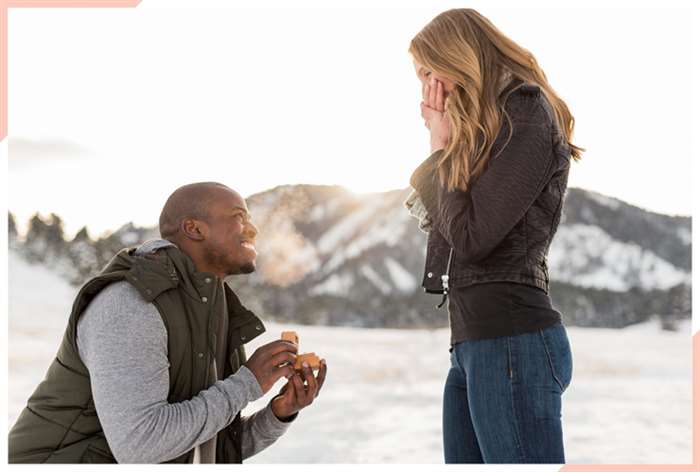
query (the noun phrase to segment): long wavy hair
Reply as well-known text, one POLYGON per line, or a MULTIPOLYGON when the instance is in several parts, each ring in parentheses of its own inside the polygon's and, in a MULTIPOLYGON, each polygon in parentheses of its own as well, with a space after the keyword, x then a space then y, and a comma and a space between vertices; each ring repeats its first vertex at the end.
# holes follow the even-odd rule
POLYGON ((561 139, 570 145, 572 159, 578 161, 585 150, 573 144, 574 119, 566 104, 554 91, 532 53, 517 44, 500 31, 487 19, 473 9, 453 9, 441 13, 423 28, 411 41, 409 51, 417 64, 454 82, 456 88, 446 96, 445 108, 451 127, 451 134, 446 148, 439 162, 439 175, 441 183, 450 190, 458 189, 467 190, 472 179, 476 179, 483 173, 490 158, 493 146, 504 119, 508 121, 512 135, 512 124, 504 109, 505 100, 500 99, 504 82, 517 78, 524 82, 538 85, 554 111, 561 139))

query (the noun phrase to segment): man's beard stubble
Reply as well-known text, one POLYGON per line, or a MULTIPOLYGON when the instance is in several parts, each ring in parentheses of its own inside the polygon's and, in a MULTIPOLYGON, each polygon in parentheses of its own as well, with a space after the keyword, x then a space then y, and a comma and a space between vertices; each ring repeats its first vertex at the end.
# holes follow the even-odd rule
POLYGON ((247 263, 240 267, 239 272, 241 274, 249 274, 255 271, 257 269, 256 268, 255 264, 251 262, 252 263, 247 263))
POLYGON ((238 265, 233 261, 231 259, 231 254, 208 246, 204 251, 203 255, 206 262, 209 267, 215 267, 217 271, 226 275, 226 276, 244 274, 249 274, 255 271, 256 267, 254 262, 247 262, 242 265, 238 265))

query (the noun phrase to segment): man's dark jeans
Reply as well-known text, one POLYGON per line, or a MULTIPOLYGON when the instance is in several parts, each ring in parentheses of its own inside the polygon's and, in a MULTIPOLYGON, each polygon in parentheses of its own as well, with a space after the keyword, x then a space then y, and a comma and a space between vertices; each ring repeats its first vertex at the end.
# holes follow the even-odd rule
POLYGON ((572 356, 566 329, 561 323, 547 328, 520 335, 460 342, 451 351, 451 365, 445 386, 443 406, 443 430, 445 463, 565 463, 561 417, 561 398, 572 378, 572 356))

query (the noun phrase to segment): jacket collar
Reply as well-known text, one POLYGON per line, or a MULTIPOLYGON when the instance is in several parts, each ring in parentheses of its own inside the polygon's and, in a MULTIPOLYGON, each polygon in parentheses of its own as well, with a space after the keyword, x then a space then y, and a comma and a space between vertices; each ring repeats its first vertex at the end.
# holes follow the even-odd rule
POLYGON ((126 276, 147 302, 151 302, 163 292, 180 286, 189 296, 204 303, 214 299, 214 294, 219 286, 223 286, 229 317, 237 326, 258 318, 251 311, 244 307, 240 300, 231 288, 213 273, 197 271, 194 263, 190 257, 170 241, 162 239, 155 239, 144 242, 141 246, 122 250, 115 258, 118 264, 128 268, 126 276))
POLYGON ((112 260, 102 272, 125 271, 124 277, 136 288, 146 301, 151 302, 159 295, 165 291, 180 286, 188 296, 204 302, 210 299, 217 284, 221 283, 220 279, 211 273, 197 271, 191 258, 170 241, 158 239, 147 241, 140 246, 122 249, 112 260))

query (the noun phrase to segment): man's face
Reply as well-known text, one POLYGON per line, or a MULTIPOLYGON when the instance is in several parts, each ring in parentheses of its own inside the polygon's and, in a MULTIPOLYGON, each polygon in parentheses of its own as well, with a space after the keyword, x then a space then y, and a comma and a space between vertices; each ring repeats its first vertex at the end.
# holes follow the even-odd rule
POLYGON ((258 231, 252 222, 244 199, 234 191, 229 189, 217 189, 216 197, 210 206, 207 221, 208 232, 204 244, 204 257, 208 266, 214 269, 217 273, 226 275, 245 274, 255 271, 256 267, 255 263, 257 254, 255 247, 255 241, 258 231))

